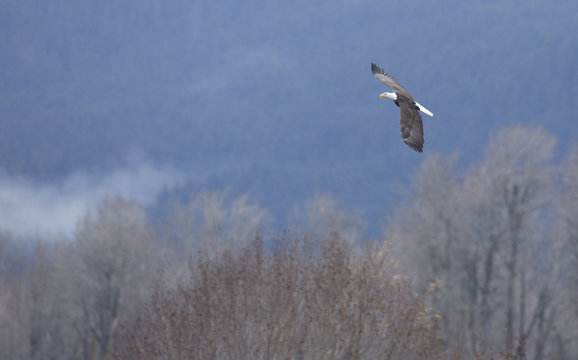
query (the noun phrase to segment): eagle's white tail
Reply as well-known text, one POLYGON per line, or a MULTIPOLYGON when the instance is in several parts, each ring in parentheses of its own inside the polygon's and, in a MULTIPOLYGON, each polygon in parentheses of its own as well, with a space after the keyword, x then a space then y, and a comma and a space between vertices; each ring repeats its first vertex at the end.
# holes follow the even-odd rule
POLYGON ((418 106, 419 110, 428 115, 433 117, 433 113, 432 113, 427 109, 423 106, 421 105, 417 102, 414 103, 418 106))

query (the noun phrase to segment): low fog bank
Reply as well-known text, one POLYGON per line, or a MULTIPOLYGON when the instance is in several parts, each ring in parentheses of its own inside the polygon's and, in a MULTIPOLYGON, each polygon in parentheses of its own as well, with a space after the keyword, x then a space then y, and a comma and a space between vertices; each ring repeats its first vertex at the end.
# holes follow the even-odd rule
POLYGON ((185 175, 169 166, 157 165, 145 161, 102 174, 96 174, 85 171, 74 172, 61 182, 44 182, 21 176, 12 176, 0 173, 0 230, 7 231, 17 236, 39 236, 46 237, 71 235, 79 219, 88 211, 95 208, 104 198, 118 196, 147 206, 154 204, 161 193, 173 189, 183 183, 186 179, 185 175))

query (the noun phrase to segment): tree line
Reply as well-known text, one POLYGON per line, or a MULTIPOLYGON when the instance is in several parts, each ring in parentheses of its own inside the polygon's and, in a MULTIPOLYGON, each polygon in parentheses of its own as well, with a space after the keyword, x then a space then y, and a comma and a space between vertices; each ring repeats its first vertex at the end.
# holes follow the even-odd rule
POLYGON ((6 232, 0 233, 0 359, 177 359, 264 358, 313 359, 490 359, 574 359, 578 353, 578 145, 571 149, 560 161, 555 158, 555 137, 542 129, 512 125, 491 136, 481 159, 465 168, 454 155, 433 154, 426 156, 414 175, 405 200, 393 210, 384 225, 381 239, 363 239, 363 218, 340 208, 332 195, 318 194, 297 207, 288 231, 274 232, 267 229, 268 211, 244 196, 232 199, 224 193, 203 193, 169 205, 163 215, 151 217, 142 205, 120 198, 108 198, 79 222, 73 236, 56 241, 23 241, 6 232))
POLYGON ((525 351, 531 359, 572 359, 577 355, 578 241, 578 147, 574 147, 560 163, 553 162, 556 137, 540 129, 521 126, 504 128, 489 139, 482 160, 459 172, 455 169, 456 157, 435 155, 426 158, 414 176, 411 193, 389 219, 383 235, 397 251, 400 265, 418 292, 424 294, 441 314, 442 337, 449 342, 458 334, 464 351, 469 354, 478 354, 489 347, 503 348, 521 358, 525 351))

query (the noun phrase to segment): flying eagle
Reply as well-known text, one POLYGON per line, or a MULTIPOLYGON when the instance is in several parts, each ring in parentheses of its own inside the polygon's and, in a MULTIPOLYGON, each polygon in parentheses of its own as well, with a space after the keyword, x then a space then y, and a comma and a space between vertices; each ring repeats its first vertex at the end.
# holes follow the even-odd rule
POLYGON ((403 88, 393 77, 378 66, 371 62, 371 67, 373 75, 381 82, 389 87, 394 91, 393 93, 385 92, 380 94, 380 98, 385 97, 392 100, 400 109, 400 127, 402 140, 409 146, 416 151, 422 153, 424 141, 422 119, 419 110, 430 116, 434 116, 430 111, 415 101, 408 91, 403 88))

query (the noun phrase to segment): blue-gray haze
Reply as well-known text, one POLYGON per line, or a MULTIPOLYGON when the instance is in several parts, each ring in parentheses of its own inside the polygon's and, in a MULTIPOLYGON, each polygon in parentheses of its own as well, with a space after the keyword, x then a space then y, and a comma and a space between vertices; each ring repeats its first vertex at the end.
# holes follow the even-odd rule
POLYGON ((176 169, 187 177, 185 188, 165 195, 169 197, 200 190, 226 188, 235 193, 248 193, 279 217, 296 202, 316 192, 331 192, 350 208, 359 209, 374 227, 401 196, 401 189, 423 156, 412 151, 399 139, 399 111, 390 100, 379 99, 378 94, 387 89, 370 75, 370 62, 376 63, 395 76, 435 117, 424 117, 425 152, 458 152, 464 164, 477 158, 489 134, 510 123, 536 124, 557 135, 561 152, 578 136, 576 121, 578 54, 578 3, 574 0, 550 1, 525 0, 471 2, 461 1, 387 1, 357 0, 235 1, 155 0, 121 1, 71 0, 2 0, 0 6, 0 171, 4 176, 58 183, 76 171, 104 173, 123 167, 133 156, 176 169))

